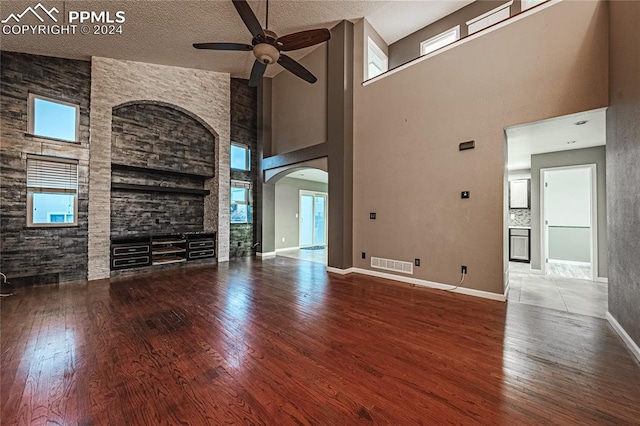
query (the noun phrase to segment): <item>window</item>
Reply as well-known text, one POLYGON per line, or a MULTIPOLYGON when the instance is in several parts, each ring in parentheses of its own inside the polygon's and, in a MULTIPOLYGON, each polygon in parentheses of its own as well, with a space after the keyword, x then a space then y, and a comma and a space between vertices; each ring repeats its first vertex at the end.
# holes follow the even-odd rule
POLYGON ((231 202, 230 219, 230 223, 251 223, 250 198, 250 194, 251 186, 249 182, 237 181, 231 181, 230 202, 231 202))
POLYGON ((231 145, 230 160, 230 167, 233 169, 242 170, 246 171, 250 170, 250 149, 245 145, 233 144, 231 145))
POLYGON ((368 38, 368 56, 367 75, 367 79, 373 78, 387 71, 388 69, 388 57, 378 46, 371 38, 368 38))
POLYGON ((52 99, 29 93, 28 132, 33 135, 73 142, 78 141, 79 106, 71 103, 52 99))
POLYGON ((522 0, 522 11, 526 10, 533 7, 546 1, 547 0, 522 0))
POLYGON ((456 41, 460 38, 460 26, 456 26, 421 43, 420 46, 421 55, 425 55, 443 47, 456 41))
POLYGON ((77 225, 77 194, 78 182, 77 161, 45 157, 28 156, 27 161, 27 226, 64 226, 77 225))
POLYGON ((469 35, 479 31, 501 21, 510 17, 510 7, 514 1, 510 1, 482 15, 467 22, 469 35))

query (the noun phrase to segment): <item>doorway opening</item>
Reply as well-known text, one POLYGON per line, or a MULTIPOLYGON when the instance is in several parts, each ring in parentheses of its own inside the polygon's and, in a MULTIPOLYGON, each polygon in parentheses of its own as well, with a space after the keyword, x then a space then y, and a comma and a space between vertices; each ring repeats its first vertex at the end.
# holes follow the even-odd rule
POLYGON ((302 168, 295 170, 281 178, 275 185, 275 246, 276 256, 286 257, 309 261, 316 263, 327 264, 328 230, 328 173, 320 169, 308 168, 302 168))
POLYGON ((508 301, 535 305, 568 312, 605 318, 607 310, 607 272, 606 185, 606 108, 598 109, 505 128, 506 149, 504 234, 505 238, 505 283, 508 287, 508 301))
POLYGON ((562 167, 541 169, 541 234, 543 254, 542 271, 546 274, 560 277, 593 280, 597 264, 597 253, 595 249, 597 243, 596 196, 596 164, 591 165, 562 167))

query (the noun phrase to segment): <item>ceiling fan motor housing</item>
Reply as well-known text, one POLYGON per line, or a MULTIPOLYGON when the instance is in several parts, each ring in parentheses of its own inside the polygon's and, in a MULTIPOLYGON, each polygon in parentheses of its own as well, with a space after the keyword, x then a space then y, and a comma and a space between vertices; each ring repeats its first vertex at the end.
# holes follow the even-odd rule
POLYGON ((270 44, 266 43, 259 43, 253 47, 253 52, 257 60, 265 64, 270 64, 275 63, 279 59, 280 53, 276 47, 270 44))

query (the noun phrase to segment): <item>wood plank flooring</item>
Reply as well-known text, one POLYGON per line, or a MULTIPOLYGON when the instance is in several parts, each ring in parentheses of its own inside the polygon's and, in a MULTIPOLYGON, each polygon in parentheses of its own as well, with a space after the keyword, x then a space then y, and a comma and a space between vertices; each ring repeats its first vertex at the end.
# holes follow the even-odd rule
POLYGON ((1 425, 55 424, 60 425, 163 425, 254 424, 258 425, 445 424, 640 424, 640 366, 605 320, 520 304, 505 304, 363 276, 326 274, 323 265, 280 257, 263 262, 243 259, 211 267, 193 268, 98 282, 18 289, 17 296, 1 299, 1 425))

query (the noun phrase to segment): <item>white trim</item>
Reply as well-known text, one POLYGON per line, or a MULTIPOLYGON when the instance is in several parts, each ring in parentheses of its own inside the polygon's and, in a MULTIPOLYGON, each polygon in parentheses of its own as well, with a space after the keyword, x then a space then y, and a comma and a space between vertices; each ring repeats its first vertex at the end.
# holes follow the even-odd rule
POLYGON ((596 282, 608 284, 608 278, 606 277, 597 277, 593 280, 596 282))
POLYGON ((463 38, 461 40, 439 49, 429 54, 421 56, 414 60, 386 72, 373 78, 367 80, 362 83, 363 87, 367 86, 373 83, 381 80, 387 77, 417 64, 434 56, 471 41, 477 38, 510 24, 526 18, 532 14, 540 12, 561 2, 563 0, 551 0, 512 17, 483 30, 463 38))
POLYGON ((351 268, 343 269, 327 266, 326 269, 327 272, 334 273, 342 275, 346 275, 355 272, 355 268, 351 268))
POLYGON ((286 251, 295 250, 299 250, 300 248, 299 246, 295 246, 293 247, 288 247, 275 249, 275 253, 286 251))
POLYGON ((598 243, 598 220, 597 189, 597 164, 592 163, 543 168, 540 169, 540 226, 541 242, 540 246, 541 254, 541 269, 544 275, 547 273, 546 262, 547 256, 549 251, 547 229, 545 222, 545 172, 550 171, 580 169, 589 169, 591 176, 591 219, 590 236, 591 244, 590 251, 591 263, 563 261, 553 259, 549 259, 550 262, 571 264, 576 265, 589 265, 591 272, 590 280, 593 281, 598 277, 598 243))
POLYGON ((550 257, 549 262, 550 263, 563 264, 577 266, 591 266, 591 263, 589 262, 573 261, 565 260, 551 259, 550 257))
POLYGON ((640 360, 640 347, 633 340, 610 312, 607 311, 606 316, 608 321, 616 332, 621 338, 626 345, 639 362, 640 360))
POLYGON ((474 23, 492 15, 506 8, 511 6, 513 4, 513 0, 510 1, 495 8, 487 12, 468 21, 466 21, 466 25, 468 26, 474 23))
POLYGON ((460 39, 460 24, 454 27, 440 33, 428 39, 421 42, 420 45, 420 54, 421 56, 432 52, 440 48, 432 49, 425 53, 425 47, 431 47, 431 45, 435 44, 443 39, 450 37, 451 33, 455 34, 455 39, 452 43, 460 39))
MULTIPOLYGON (((346 270, 331 270, 330 272, 343 273, 338 271, 346 271, 342 274, 355 273, 377 277, 432 288, 483 298, 493 300, 504 302, 506 301, 506 292, 503 294, 494 293, 462 287, 456 287, 455 285, 451 285, 402 276, 364 269, 358 268, 350 268, 346 270)), ((329 267, 326 269, 329 271, 329 267)))
POLYGON ((256 252, 256 257, 261 259, 262 260, 267 258, 271 258, 276 256, 276 252, 275 251, 273 252, 256 252))

